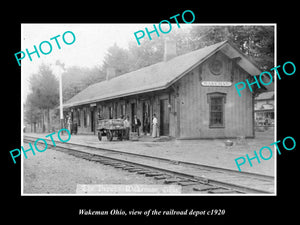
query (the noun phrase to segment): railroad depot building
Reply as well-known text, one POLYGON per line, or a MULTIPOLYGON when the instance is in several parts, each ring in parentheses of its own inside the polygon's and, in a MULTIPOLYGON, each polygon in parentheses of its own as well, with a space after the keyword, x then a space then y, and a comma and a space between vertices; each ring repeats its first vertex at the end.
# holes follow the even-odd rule
POLYGON ((250 92, 249 88, 243 90, 243 94, 240 98, 234 84, 248 79, 254 81, 252 76, 259 75, 262 71, 247 58, 242 52, 226 41, 199 49, 180 56, 176 56, 176 42, 169 41, 165 43, 164 59, 160 62, 116 77, 113 69, 108 69, 107 80, 91 85, 64 103, 64 110, 71 112, 73 122, 78 124, 78 134, 96 134, 97 118, 118 118, 122 116, 129 116, 131 122, 135 114, 142 122, 140 130, 148 133, 152 133, 152 126, 145 123, 147 116, 151 124, 153 114, 157 115, 161 135, 174 137, 180 139, 217 138, 227 138, 241 136, 254 138, 254 92, 263 91, 265 87, 256 90, 257 85, 252 85, 254 91, 250 92))

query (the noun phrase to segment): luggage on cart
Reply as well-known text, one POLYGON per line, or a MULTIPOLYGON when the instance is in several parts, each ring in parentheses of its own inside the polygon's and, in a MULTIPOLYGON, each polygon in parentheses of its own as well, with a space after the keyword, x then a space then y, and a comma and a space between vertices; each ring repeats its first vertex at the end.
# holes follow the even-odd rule
POLYGON ((102 120, 98 120, 97 128, 98 138, 100 142, 102 140, 102 136, 106 136, 108 141, 112 141, 114 136, 118 138, 118 140, 122 140, 124 138, 125 130, 123 119, 100 119, 102 120))

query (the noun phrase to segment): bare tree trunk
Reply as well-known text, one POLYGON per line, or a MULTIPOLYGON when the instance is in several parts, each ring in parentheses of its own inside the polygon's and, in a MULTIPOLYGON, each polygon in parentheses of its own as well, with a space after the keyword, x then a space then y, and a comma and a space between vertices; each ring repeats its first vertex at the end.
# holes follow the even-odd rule
POLYGON ((50 126, 51 128, 50 121, 50 110, 51 109, 47 108, 47 126, 48 124, 47 130, 49 134, 50 132, 50 126))
POLYGON ((42 108, 42 131, 44 134, 45 130, 45 112, 42 108))

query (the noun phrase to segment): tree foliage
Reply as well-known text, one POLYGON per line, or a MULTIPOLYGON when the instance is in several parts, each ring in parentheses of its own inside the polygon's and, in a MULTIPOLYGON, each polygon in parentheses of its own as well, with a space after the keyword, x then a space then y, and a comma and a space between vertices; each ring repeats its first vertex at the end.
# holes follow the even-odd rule
POLYGON ((43 109, 48 109, 52 108, 58 104, 59 98, 59 85, 58 80, 53 73, 49 67, 45 65, 43 65, 39 68, 39 72, 37 74, 33 74, 30 78, 29 82, 32 96, 31 100, 30 100, 32 105, 38 108, 43 109))
MULTIPOLYGON (((37 123, 39 119, 43 116, 45 111, 47 113, 48 131, 50 131, 50 125, 49 127, 50 119, 50 115, 49 110, 58 105, 59 97, 59 84, 57 79, 54 75, 49 67, 43 64, 41 65, 37 74, 32 74, 29 80, 30 86, 30 93, 27 97, 25 105, 24 118, 26 122, 31 123, 37 123)), ((45 131, 44 128, 43 126, 43 131, 45 131)))
POLYGON ((204 26, 195 26, 190 32, 190 36, 192 41, 192 45, 194 50, 205 46, 213 44, 218 42, 227 40, 231 42, 260 67, 260 69, 265 70, 273 67, 274 63, 274 26, 204 26))
POLYGON ((88 86, 94 83, 102 81, 105 79, 105 74, 97 67, 92 68, 92 69, 88 68, 84 68, 76 66, 72 66, 74 67, 67 68, 67 70, 62 74, 63 94, 63 99, 64 103, 66 101, 84 89, 88 86))
POLYGON ((115 69, 116 75, 120 75, 126 73, 130 71, 129 58, 128 56, 129 54, 127 50, 120 47, 115 43, 113 46, 109 47, 106 54, 104 58, 103 66, 102 67, 102 71, 105 72, 108 67, 112 67, 115 69))
POLYGON ((108 52, 104 60, 104 69, 108 66, 116 68, 118 75, 138 69, 162 61, 163 57, 165 39, 172 39, 176 41, 177 45, 177 54, 179 55, 223 41, 227 40, 231 42, 252 60, 257 63, 262 70, 265 70, 272 67, 274 63, 274 26, 202 26, 198 25, 186 30, 173 30, 168 34, 157 37, 153 34, 153 41, 146 38, 141 40, 141 45, 137 45, 135 41, 130 41, 128 50, 120 48, 116 44, 109 48, 108 52))
POLYGON ((34 97, 33 93, 30 93, 27 97, 26 101, 24 105, 24 121, 28 124, 34 124, 34 132, 36 131, 36 127, 35 126, 37 122, 38 122, 42 115, 42 113, 41 109, 34 105, 33 99, 34 101, 34 97))

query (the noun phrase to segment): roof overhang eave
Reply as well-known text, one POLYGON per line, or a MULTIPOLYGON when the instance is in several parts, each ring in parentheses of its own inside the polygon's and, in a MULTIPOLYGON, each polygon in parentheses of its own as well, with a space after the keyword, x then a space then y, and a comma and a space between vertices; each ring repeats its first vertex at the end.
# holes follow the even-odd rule
POLYGON ((116 99, 122 97, 126 97, 134 95, 141 94, 149 92, 157 91, 162 90, 168 88, 171 84, 166 83, 168 84, 161 86, 153 88, 146 89, 141 91, 142 90, 127 93, 125 94, 121 94, 108 97, 101 98, 97 98, 89 100, 80 101, 72 103, 68 103, 63 105, 64 108, 70 108, 78 106, 90 104, 98 102, 102 102, 104 101, 116 99))

